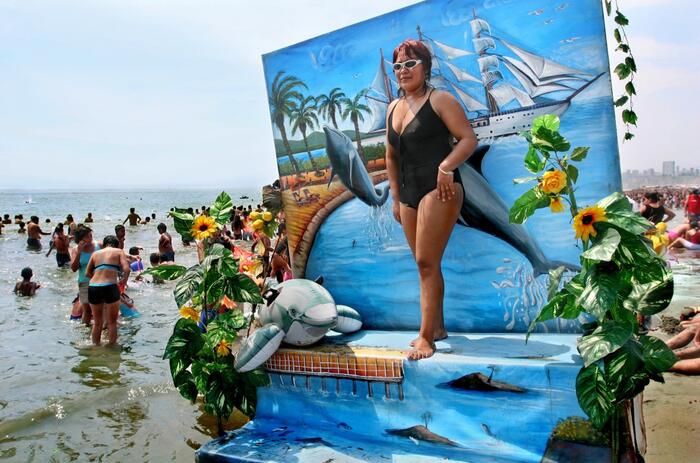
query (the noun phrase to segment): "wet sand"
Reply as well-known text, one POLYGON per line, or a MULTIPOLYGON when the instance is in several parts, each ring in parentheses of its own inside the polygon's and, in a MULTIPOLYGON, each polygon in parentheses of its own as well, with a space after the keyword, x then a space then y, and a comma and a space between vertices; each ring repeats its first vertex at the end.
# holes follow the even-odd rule
MULTIPOLYGON (((700 385, 700 376, 686 376, 667 372, 664 376, 666 382, 662 384, 653 382, 647 387, 644 393, 644 414, 647 434, 647 447, 646 462, 651 463, 677 463, 698 461, 698 449, 694 442, 700 429, 700 395, 697 390, 700 385)), ((668 339, 670 335, 653 333, 661 339, 668 339)))

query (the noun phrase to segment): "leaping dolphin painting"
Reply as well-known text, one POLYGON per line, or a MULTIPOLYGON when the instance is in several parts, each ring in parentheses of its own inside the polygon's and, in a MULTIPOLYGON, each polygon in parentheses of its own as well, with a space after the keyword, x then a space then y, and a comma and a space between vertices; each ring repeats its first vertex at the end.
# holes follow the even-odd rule
MULTIPOLYGON (((531 264, 536 275, 546 273, 551 269, 561 266, 571 269, 579 269, 575 265, 547 259, 541 249, 522 225, 509 223, 509 208, 494 189, 488 183, 481 172, 481 163, 490 146, 484 145, 478 147, 469 159, 458 168, 465 188, 464 200, 458 223, 466 225, 504 240, 524 255, 531 264)), ((326 152, 332 168, 331 181, 336 174, 344 186, 365 204, 372 206, 381 206, 386 202, 389 192, 388 183, 378 188, 373 183, 352 141, 343 132, 324 125, 326 137, 326 152)))

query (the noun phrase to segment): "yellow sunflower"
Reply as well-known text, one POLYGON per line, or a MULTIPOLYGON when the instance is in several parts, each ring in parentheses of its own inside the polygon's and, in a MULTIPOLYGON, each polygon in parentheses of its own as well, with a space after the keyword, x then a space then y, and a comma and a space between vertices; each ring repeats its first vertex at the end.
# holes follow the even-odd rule
POLYGON ((183 307, 179 309, 179 314, 180 312, 181 317, 190 319, 196 322, 198 322, 200 318, 200 313, 194 308, 190 306, 183 306, 183 307))
POLYGON ((218 344, 216 347, 216 354, 223 357, 231 354, 231 347, 230 349, 231 344, 224 339, 222 339, 218 344))
POLYGON ((561 202, 561 197, 558 196, 550 199, 550 210, 554 213, 559 213, 564 211, 565 207, 562 201, 561 202))
POLYGON ((582 209, 574 218, 573 225, 576 235, 576 239, 580 238, 584 241, 588 241, 589 235, 596 236, 597 232, 594 227, 594 223, 607 221, 606 213, 604 209, 598 206, 592 206, 582 209))
POLYGON ((217 231, 218 227, 214 218, 206 216, 200 215, 195 220, 191 229, 191 233, 193 237, 197 240, 203 240, 213 235, 217 231))

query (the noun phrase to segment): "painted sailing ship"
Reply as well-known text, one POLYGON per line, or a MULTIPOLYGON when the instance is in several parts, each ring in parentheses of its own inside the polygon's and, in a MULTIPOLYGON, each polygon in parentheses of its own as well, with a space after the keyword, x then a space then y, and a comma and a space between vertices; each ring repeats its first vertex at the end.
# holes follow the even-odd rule
MULTIPOLYGON (((490 23, 476 16, 475 10, 470 22, 473 50, 457 48, 430 38, 417 27, 418 38, 431 52, 433 63, 430 84, 436 88, 448 91, 458 98, 468 115, 477 139, 491 139, 511 135, 530 129, 533 119, 544 114, 560 115, 568 109, 573 99, 605 73, 594 76, 586 72, 561 64, 515 45, 491 33, 490 23), (473 75, 455 63, 464 57, 475 58, 479 69, 479 77, 473 75), (474 95, 475 83, 483 89, 483 99, 474 95), (515 57, 499 53, 498 44, 512 52, 515 57), (550 94, 556 94, 557 99, 545 98, 550 94)), ((398 84, 386 73, 386 64, 392 65, 380 52, 380 64, 379 69, 366 95, 373 117, 370 134, 385 131, 386 112, 388 105, 397 95, 398 84)))

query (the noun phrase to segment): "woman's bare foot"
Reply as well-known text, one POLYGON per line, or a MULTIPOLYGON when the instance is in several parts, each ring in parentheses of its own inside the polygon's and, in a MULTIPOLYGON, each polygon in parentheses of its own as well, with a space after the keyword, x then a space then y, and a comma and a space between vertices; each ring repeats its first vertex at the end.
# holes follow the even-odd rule
POLYGON ((432 356, 435 352, 436 348, 435 344, 422 337, 419 336, 415 341, 412 349, 408 354, 407 358, 410 360, 418 360, 427 358, 432 356))
MULTIPOLYGON (((448 334, 445 328, 443 326, 443 328, 436 330, 433 337, 435 342, 436 341, 441 341, 448 338, 448 334)), ((419 337, 416 338, 410 342, 410 347, 414 347, 416 342, 421 338, 419 337)))

